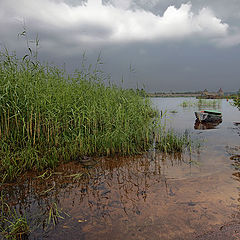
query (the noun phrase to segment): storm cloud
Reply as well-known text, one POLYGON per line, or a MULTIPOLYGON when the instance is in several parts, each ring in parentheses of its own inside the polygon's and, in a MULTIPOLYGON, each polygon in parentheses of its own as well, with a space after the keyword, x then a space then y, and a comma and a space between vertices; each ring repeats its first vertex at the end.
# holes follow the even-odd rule
POLYGON ((202 8, 195 15, 191 10, 192 6, 191 3, 182 4, 178 9, 174 6, 169 6, 165 11, 162 16, 154 14, 152 12, 141 9, 136 10, 124 9, 131 4, 129 1, 124 1, 119 4, 103 4, 98 0, 90 0, 86 3, 78 6, 71 6, 63 2, 56 2, 49 0, 35 1, 25 0, 21 1, 11 0, 1 2, 0 8, 5 10, 1 12, 0 17, 1 23, 7 20, 12 22, 23 17, 27 23, 37 32, 41 34, 42 31, 49 32, 49 36, 54 34, 57 38, 66 40, 69 44, 82 44, 86 47, 98 47, 101 45, 125 43, 143 41, 157 41, 159 42, 171 40, 176 41, 191 37, 199 37, 211 40, 226 36, 228 31, 228 25, 215 16, 213 12, 208 8, 202 8))
MULTIPOLYGON (((86 1, 76 0, 43 0, 39 1, 31 0, 1 0, 0 5, 0 44, 22 52, 25 43, 19 41, 16 36, 22 31, 23 25, 27 27, 29 36, 32 40, 38 34, 41 46, 42 58, 53 60, 59 63, 66 62, 71 65, 76 65, 76 59, 85 51, 89 52, 90 62, 101 49, 105 57, 106 69, 116 78, 121 79, 121 71, 125 72, 128 64, 132 64, 136 67, 137 75, 130 78, 126 76, 126 87, 133 87, 138 82, 147 86, 148 90, 155 89, 158 85, 164 90, 179 89, 183 86, 187 89, 206 88, 205 82, 213 89, 214 84, 208 84, 210 80, 224 88, 224 82, 220 69, 226 69, 225 73, 229 71, 228 63, 224 60, 219 65, 213 64, 214 58, 218 63, 217 54, 229 60, 228 54, 232 54, 232 48, 238 49, 240 42, 240 33, 237 23, 240 17, 240 5, 234 1, 221 0, 217 1, 194 0, 190 2, 184 2, 180 0, 120 0, 90 0, 86 1), (206 51, 215 55, 201 61, 201 52, 206 51), (206 74, 205 61, 213 65, 206 74), (204 85, 198 84, 195 79, 201 79, 205 78, 204 85), (158 73, 161 69, 161 81, 158 73), (174 56, 171 63, 170 56, 174 56), (213 72, 217 74, 209 74, 213 72)), ((231 87, 235 88, 237 75, 234 74, 231 87)), ((239 59, 234 55, 233 61, 239 59)))

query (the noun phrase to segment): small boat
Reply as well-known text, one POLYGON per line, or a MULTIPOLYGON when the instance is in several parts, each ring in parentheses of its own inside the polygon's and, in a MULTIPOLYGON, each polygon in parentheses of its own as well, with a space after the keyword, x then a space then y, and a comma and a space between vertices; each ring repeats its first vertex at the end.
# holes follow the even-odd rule
POLYGON ((197 119, 197 121, 202 122, 221 122, 222 120, 222 113, 214 110, 205 110, 203 111, 195 112, 195 115, 197 119))

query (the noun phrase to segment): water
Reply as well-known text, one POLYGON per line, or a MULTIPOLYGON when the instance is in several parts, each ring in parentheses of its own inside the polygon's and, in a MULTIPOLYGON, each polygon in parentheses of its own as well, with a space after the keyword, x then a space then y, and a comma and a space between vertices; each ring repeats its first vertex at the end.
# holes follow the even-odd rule
POLYGON ((240 150, 240 128, 233 122, 240 122, 240 111, 229 104, 226 100, 222 100, 218 108, 223 114, 223 122, 216 126, 196 126, 194 112, 198 107, 183 108, 179 105, 184 101, 197 101, 194 99, 186 98, 152 98, 153 104, 160 110, 167 111, 167 126, 180 132, 189 131, 194 139, 201 142, 202 147, 191 154, 169 156, 151 151, 141 156, 125 158, 121 157, 111 158, 86 159, 79 163, 72 163, 63 165, 56 169, 54 174, 48 173, 43 179, 32 173, 22 177, 17 183, 1 186, 10 206, 15 206, 19 212, 26 214, 32 229, 28 239, 159 239, 193 239, 197 236, 212 229, 216 226, 221 226, 235 219, 239 212, 239 196, 240 190, 239 185, 240 177, 238 165, 240 150), (54 209, 57 205, 62 218, 55 226, 47 223, 50 208, 54 209), (75 174, 85 172, 82 176, 75 174))

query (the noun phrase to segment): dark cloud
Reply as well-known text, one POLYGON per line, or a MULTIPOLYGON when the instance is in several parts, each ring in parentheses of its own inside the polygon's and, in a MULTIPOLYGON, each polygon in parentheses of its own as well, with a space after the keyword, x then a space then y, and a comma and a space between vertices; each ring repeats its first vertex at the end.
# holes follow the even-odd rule
POLYGON ((88 0, 92 2, 77 0, 48 0, 36 1, 24 0, 20 1, 14 0, 1 0, 0 5, 0 43, 23 54, 26 43, 16 36, 22 31, 24 22, 27 26, 29 39, 34 39, 38 33, 40 40, 40 59, 47 61, 53 61, 61 65, 65 62, 69 71, 81 65, 81 56, 86 50, 89 63, 94 63, 101 50, 104 63, 103 69, 112 75, 112 81, 119 83, 124 77, 124 87, 141 87, 145 84, 147 90, 151 91, 178 90, 195 90, 207 88, 215 90, 221 87, 226 90, 239 89, 238 77, 240 72, 238 66, 239 58, 240 31, 237 24, 240 16, 240 3, 233 0, 192 0, 191 4, 181 0, 104 0, 102 5, 99 0, 88 0), (130 64, 136 71, 129 71, 130 64))

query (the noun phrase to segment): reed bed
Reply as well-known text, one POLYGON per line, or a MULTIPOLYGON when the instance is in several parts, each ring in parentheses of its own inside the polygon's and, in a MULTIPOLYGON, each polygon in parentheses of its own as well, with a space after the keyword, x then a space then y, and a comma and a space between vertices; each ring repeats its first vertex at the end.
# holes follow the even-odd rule
POLYGON ((188 107, 199 107, 197 108, 206 107, 219 108, 221 105, 221 100, 216 99, 212 100, 200 99, 199 100, 195 102, 193 101, 184 101, 179 105, 185 108, 188 107))
POLYGON ((209 100, 203 99, 199 99, 197 103, 197 106, 200 107, 208 107, 219 108, 221 105, 221 100, 217 99, 209 100))
POLYGON ((167 129, 164 127, 165 128, 160 128, 160 130, 158 134, 156 136, 156 149, 157 149, 162 152, 170 154, 175 153, 181 153, 187 150, 191 152, 192 148, 192 146, 196 147, 188 132, 182 133, 177 133, 172 129, 167 129))
POLYGON ((76 71, 71 75, 57 67, 35 61, 27 57, 19 60, 15 54, 11 55, 6 52, 0 52, 0 176, 1 180, 12 180, 28 170, 36 169, 40 170, 50 167, 54 167, 60 162, 66 162, 79 159, 83 156, 104 155, 111 155, 118 154, 125 155, 134 154, 145 151, 149 148, 153 124, 153 117, 155 113, 148 98, 143 97, 135 91, 122 89, 113 85, 106 86, 103 82, 102 73, 95 68, 91 70, 76 71))

